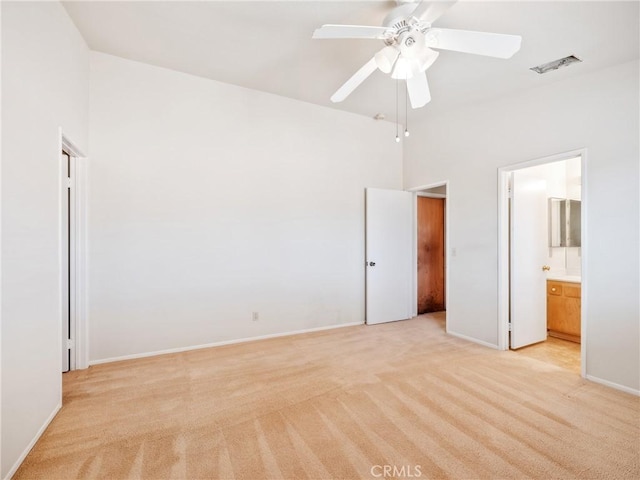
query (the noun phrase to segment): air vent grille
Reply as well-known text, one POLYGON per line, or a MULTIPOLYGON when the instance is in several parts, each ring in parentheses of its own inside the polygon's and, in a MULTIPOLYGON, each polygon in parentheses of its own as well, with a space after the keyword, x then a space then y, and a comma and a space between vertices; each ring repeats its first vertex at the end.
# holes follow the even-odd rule
POLYGON ((568 66, 574 63, 582 62, 582 60, 577 57, 572 55, 537 66, 529 68, 539 74, 543 74, 564 67, 568 66))

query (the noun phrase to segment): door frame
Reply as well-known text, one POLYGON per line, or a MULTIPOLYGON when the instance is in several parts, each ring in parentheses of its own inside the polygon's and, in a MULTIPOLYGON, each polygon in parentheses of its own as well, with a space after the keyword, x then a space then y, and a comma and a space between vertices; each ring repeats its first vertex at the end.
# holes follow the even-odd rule
POLYGON ((407 190, 414 193, 413 236, 413 264, 415 267, 412 273, 412 316, 417 316, 417 277, 418 273, 417 268, 417 245, 418 235, 417 212, 417 198, 423 191, 438 187, 445 186, 446 194, 421 194, 424 196, 428 196, 445 199, 445 223, 444 227, 445 243, 445 305, 447 309, 447 314, 445 317, 445 331, 449 334, 449 316, 448 312, 450 285, 450 200, 451 196, 450 191, 450 184, 449 180, 414 187, 407 190))
MULTIPOLYGON (((72 213, 69 217, 71 223, 70 234, 74 239, 70 259, 71 272, 70 293, 72 302, 70 314, 71 318, 70 333, 73 344, 70 362, 70 370, 88 368, 88 353, 87 298, 88 292, 87 285, 88 281, 87 270, 87 234, 88 218, 87 197, 88 159, 70 138, 63 133, 63 129, 59 128, 59 138, 57 154, 59 165, 58 172, 62 172, 62 150, 69 154, 71 163, 72 179, 71 187, 72 191, 69 208, 72 213)), ((66 205, 66 199, 62 197, 66 189, 65 180, 61 174, 60 181, 58 209, 59 213, 59 276, 60 280, 59 297, 63 302, 63 270, 68 266, 63 264, 63 260, 66 256, 63 229, 63 220, 66 213, 62 210, 66 205)), ((59 332, 60 352, 62 349, 62 324, 68 320, 63 317, 62 303, 60 307, 59 332)))
POLYGON ((581 298, 581 376, 586 377, 587 310, 588 286, 587 268, 588 240, 587 234, 588 212, 587 148, 583 148, 504 166, 498 169, 498 293, 498 350, 509 350, 509 309, 510 291, 509 268, 510 264, 509 251, 509 176, 514 171, 522 169, 569 159, 577 157, 581 157, 581 298))

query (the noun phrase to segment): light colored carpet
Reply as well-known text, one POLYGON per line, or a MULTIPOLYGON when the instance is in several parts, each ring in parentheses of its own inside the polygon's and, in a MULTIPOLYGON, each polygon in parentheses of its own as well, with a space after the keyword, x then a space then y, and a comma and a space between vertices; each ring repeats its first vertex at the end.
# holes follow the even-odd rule
POLYGON ((412 320, 374 326, 360 326, 97 366, 65 375, 64 406, 14 477, 19 479, 128 478, 167 479, 340 479, 385 478, 606 479, 640 479, 640 399, 581 379, 576 373, 512 352, 500 352, 445 335, 441 317, 425 315, 412 320))

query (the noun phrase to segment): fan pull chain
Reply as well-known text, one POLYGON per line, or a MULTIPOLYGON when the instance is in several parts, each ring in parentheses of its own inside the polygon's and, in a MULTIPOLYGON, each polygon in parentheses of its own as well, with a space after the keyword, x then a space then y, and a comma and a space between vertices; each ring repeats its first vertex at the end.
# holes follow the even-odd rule
POLYGON ((398 106, 399 102, 399 98, 398 79, 396 79, 396 135, 395 139, 396 143, 400 143, 399 130, 399 110, 398 106))
POLYGON ((405 125, 404 136, 407 137, 409 136, 408 125, 408 84, 405 80, 405 125))

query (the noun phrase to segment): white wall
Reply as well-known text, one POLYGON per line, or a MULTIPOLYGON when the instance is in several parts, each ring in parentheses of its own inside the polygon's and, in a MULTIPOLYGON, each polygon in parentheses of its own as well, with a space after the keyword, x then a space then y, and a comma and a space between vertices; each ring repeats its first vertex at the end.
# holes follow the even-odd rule
POLYGON ((2 479, 12 470, 61 402, 61 382, 59 234, 59 126, 81 149, 87 150, 89 50, 60 3, 2 2, 2 279, 2 479))
POLYGON ((97 53, 91 53, 90 170, 90 361, 277 333, 364 321, 364 187, 402 188, 402 147, 394 142, 396 125, 97 53), (251 321, 254 310, 260 313, 259 322, 251 321))
POLYGON ((474 106, 441 114, 426 115, 421 124, 413 123, 415 133, 405 147, 404 184, 406 188, 449 180, 450 246, 457 249, 457 257, 451 257, 448 305, 448 326, 454 332, 497 345, 497 167, 587 147, 587 171, 583 173, 582 197, 587 203, 588 224, 583 232, 588 242, 588 261, 583 277, 589 278, 583 289, 583 308, 587 308, 587 375, 635 390, 640 389, 639 274, 639 63, 635 61, 474 106))

